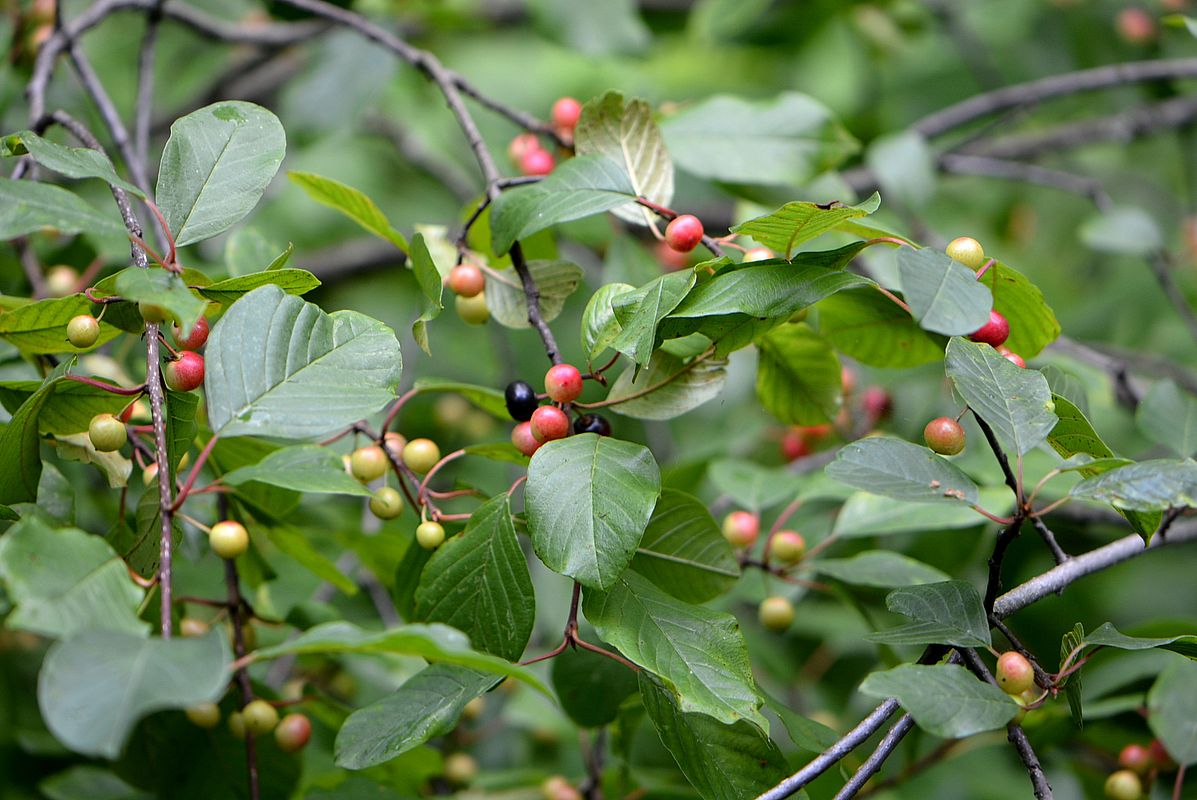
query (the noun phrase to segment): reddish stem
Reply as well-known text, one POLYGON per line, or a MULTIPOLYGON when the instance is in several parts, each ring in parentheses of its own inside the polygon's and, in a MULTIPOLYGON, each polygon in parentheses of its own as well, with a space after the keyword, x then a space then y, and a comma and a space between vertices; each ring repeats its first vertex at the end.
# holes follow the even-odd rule
POLYGON ((88 377, 71 374, 67 374, 64 376, 68 379, 95 387, 116 395, 132 397, 141 395, 145 392, 146 386, 144 383, 136 387, 126 389, 88 377))
POLYGON ((182 506, 190 492, 193 485, 218 439, 218 435, 214 433, 199 454, 186 481, 180 489, 170 511, 176 511, 182 506))

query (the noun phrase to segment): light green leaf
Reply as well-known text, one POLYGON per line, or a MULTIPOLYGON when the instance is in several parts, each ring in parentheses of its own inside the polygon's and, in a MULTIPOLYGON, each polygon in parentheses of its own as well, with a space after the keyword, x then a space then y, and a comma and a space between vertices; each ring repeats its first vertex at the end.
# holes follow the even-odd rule
POLYGON ((758 341, 759 354, 755 394, 764 408, 784 424, 813 425, 828 422, 836 418, 842 401, 841 365, 833 349, 805 323, 794 325, 783 325, 769 332, 758 341))
POLYGON ((633 286, 625 283, 613 283, 602 286, 592 295, 585 308, 582 319, 582 346, 589 359, 593 360, 607 348, 621 330, 619 323, 615 316, 613 302, 616 298, 635 290, 633 286))
POLYGON ((703 503, 692 495, 673 489, 664 489, 657 503, 630 568, 652 581, 657 587, 686 602, 704 603, 730 590, 740 575, 740 568, 731 547, 722 535, 720 528, 703 503))
POLYGON ((967 475, 949 461, 926 448, 895 438, 878 436, 865 438, 841 447, 836 459, 824 469, 829 477, 860 489, 899 500, 924 503, 964 503, 975 505, 978 501, 978 488, 967 475))
MULTIPOLYGON (((917 502, 904 502, 865 491, 853 494, 843 505, 836 519, 833 530, 837 536, 847 538, 975 527, 987 521, 968 506, 947 507, 917 502)), ((1013 495, 1006 486, 980 488, 978 505, 993 514, 1004 515, 1013 508, 1013 495)))
POLYGON ((213 328, 206 350, 207 364, 205 387, 211 429, 221 437, 259 435, 293 439, 312 437, 342 428, 378 411, 393 398, 403 364, 398 344, 392 331, 380 322, 354 311, 341 311, 330 315, 274 286, 262 286, 235 302, 213 328))
POLYGON ((733 459, 721 459, 711 463, 708 468, 708 477, 718 491, 733 498, 738 505, 758 513, 797 496, 801 488, 801 479, 784 468, 767 468, 751 462, 733 459))
POLYGON ((163 269, 130 267, 117 274, 113 285, 116 293, 134 304, 144 301, 163 306, 169 313, 170 317, 180 325, 185 335, 189 334, 192 328, 205 311, 207 303, 196 296, 183 279, 163 269))
POLYGON ((797 246, 834 229, 846 221, 863 217, 872 213, 880 206, 880 196, 876 194, 855 207, 838 202, 819 204, 807 202, 790 202, 768 215, 756 218, 732 227, 732 232, 747 236, 789 258, 797 246))
POLYGON ((866 638, 870 641, 894 645, 927 644, 940 644, 961 647, 989 647, 991 642, 988 618, 979 595, 972 585, 964 581, 947 581, 898 588, 886 596, 886 604, 889 610, 910 618, 911 622, 896 628, 869 634, 866 638))
MULTIPOLYGON (((92 313, 92 304, 82 295, 73 295, 63 298, 42 300, 26 304, 0 314, 0 336, 23 352, 32 355, 81 352, 70 344, 67 338, 66 327, 72 318, 79 315, 92 313)), ((121 334, 121 330, 105 321, 101 321, 99 336, 94 347, 98 347, 121 334)))
POLYGON ((1136 409, 1136 422, 1141 430, 1154 442, 1171 450, 1182 457, 1191 457, 1197 450, 1197 397, 1184 392, 1171 380, 1164 380, 1156 383, 1143 398, 1136 409))
POLYGON ((63 146, 45 139, 27 129, 7 138, 10 142, 14 138, 19 139, 20 145, 12 154, 19 155, 23 149, 41 166, 71 178, 97 178, 138 197, 144 197, 144 193, 136 186, 122 179, 117 175, 111 162, 101 150, 63 146))
POLYGON ((482 386, 432 377, 423 377, 416 380, 413 388, 421 394, 447 392, 460 395, 496 418, 508 422, 510 417, 506 409, 503 392, 490 386, 482 386))
MULTIPOLYGON (((552 321, 560 314, 566 300, 576 289, 583 279, 583 270, 575 264, 564 261, 544 261, 537 260, 528 262, 528 268, 539 290, 541 315, 546 322, 552 321)), ((512 271, 502 273, 503 280, 488 274, 486 278, 486 302, 492 316, 501 324, 509 328, 522 329, 530 328, 526 296, 519 277, 512 271)))
POLYGON ((145 715, 162 709, 183 708, 217 700, 228 686, 230 657, 225 635, 217 631, 201 638, 148 639, 138 635, 115 631, 91 630, 59 642, 49 649, 39 676, 38 703, 48 728, 60 742, 79 754, 116 759, 134 726, 145 715))
POLYGON ((903 246, 896 254, 905 301, 910 305, 912 314, 922 328, 932 332, 950 336, 971 334, 987 323, 993 303, 993 295, 988 287, 977 280, 973 271, 941 252, 927 248, 917 250, 903 246))
POLYGON ((1197 664, 1191 661, 1179 661, 1169 666, 1155 681, 1147 695, 1148 721, 1149 727, 1164 746, 1168 753, 1178 764, 1187 765, 1197 763, 1197 664))
POLYGON ((1121 509, 1137 511, 1156 511, 1197 505, 1197 462, 1190 460, 1160 459, 1140 462, 1117 468, 1083 480, 1071 489, 1070 496, 1101 500, 1121 509))
POLYGON ((1131 637, 1122 633, 1110 623, 1107 622, 1085 636, 1080 642, 1086 645, 1110 647, 1125 650, 1134 651, 1158 648, 1178 653, 1188 658, 1197 660, 1197 635, 1180 635, 1168 637, 1131 637))
POLYGON ((254 207, 278 170, 286 150, 285 132, 276 116, 265 108, 242 101, 222 101, 197 110, 175 121, 162 156, 156 192, 156 200, 179 247, 208 239, 226 230, 246 216, 254 207))
POLYGON ((638 53, 647 46, 651 38, 651 33, 640 17, 638 5, 632 0, 607 0, 599 5, 587 0, 530 0, 529 7, 538 23, 538 27, 570 51, 593 56, 638 53))
POLYGON ((205 298, 228 306, 251 291, 265 285, 274 285, 293 295, 303 295, 321 285, 321 281, 308 271, 295 268, 275 268, 271 265, 267 270, 225 279, 197 289, 205 298))
POLYGON ((331 585, 348 597, 357 595, 358 587, 354 580, 342 572, 332 560, 325 556, 309 541, 310 535, 309 530, 283 525, 269 525, 264 528, 270 542, 282 553, 292 559, 309 572, 331 585))
POLYGON ((1082 224, 1079 230, 1081 241, 1091 249, 1103 252, 1143 256, 1158 250, 1163 246, 1163 236, 1153 217, 1140 207, 1119 206, 1091 217, 1082 224))
POLYGON ((882 135, 871 142, 865 155, 865 163, 876 178, 887 200, 896 200, 911 210, 920 210, 934 197, 937 186, 937 160, 926 139, 915 130, 909 129, 882 135))
POLYGON ((885 588, 892 588, 935 583, 949 580, 950 576, 935 568, 904 555, 888 551, 865 551, 851 558, 839 559, 816 559, 809 564, 815 572, 849 584, 885 588))
POLYGON ((413 238, 410 251, 410 259, 412 270, 422 294, 421 312, 419 318, 413 323, 412 330, 414 339, 425 353, 431 355, 430 345, 428 340, 427 323, 436 318, 443 310, 443 295, 444 285, 441 274, 429 251, 422 233, 417 233, 413 238))
POLYGON ((305 493, 354 495, 368 497, 372 495, 371 490, 346 473, 342 460, 331 449, 316 445, 299 445, 281 448, 270 453, 260 463, 235 469, 225 474, 222 479, 227 485, 236 486, 252 481, 256 481, 305 493))
POLYGON ((313 199, 342 213, 359 224, 363 229, 392 244, 402 251, 409 252, 408 243, 403 234, 396 230, 376 204, 365 194, 336 180, 307 172, 287 171, 288 178, 302 188, 313 199))
POLYGON ((546 566, 589 587, 603 589, 610 587, 633 559, 660 493, 660 472, 649 450, 640 445, 593 434, 580 434, 545 444, 532 456, 525 492, 525 505, 533 549, 546 566))
POLYGON ((981 277, 981 282, 989 287, 993 296, 994 309, 1003 315, 1010 324, 1010 335, 1004 345, 1028 360, 1039 353, 1060 335, 1061 327, 1052 309, 1047 303, 1041 290, 1018 271, 1001 262, 997 262, 981 277))
POLYGON ((609 391, 606 401, 614 412, 638 419, 665 420, 679 416, 705 403, 719 395, 726 381, 726 359, 696 358, 686 361, 659 349, 652 357, 644 370, 631 366, 619 375, 609 391))
POLYGON ((72 192, 57 186, 34 181, 0 178, 0 240, 7 241, 21 236, 46 230, 54 230, 61 234, 91 233, 110 236, 123 236, 127 233, 114 206, 110 213, 102 213, 72 192))
POLYGON ((642 366, 648 364, 657 343, 657 329, 663 319, 679 305, 694 285, 696 278, 694 270, 684 270, 664 275, 633 291, 622 294, 612 301, 612 306, 621 331, 610 341, 610 347, 626 355, 642 366))
POLYGON ((659 589, 638 573, 630 571, 620 577, 609 592, 584 591, 584 612, 603 640, 616 647, 625 657, 659 677, 684 711, 706 714, 727 725, 744 719, 764 731, 768 726, 759 711, 762 702, 755 689, 746 645, 735 617, 729 614, 682 602, 659 589))
POLYGON ((978 733, 1003 728, 1018 712, 1020 707, 997 686, 979 680, 963 667, 956 665, 927 666, 907 664, 887 671, 871 673, 860 686, 861 693, 878 698, 895 698, 922 729, 936 736, 950 739, 963 738, 978 733))

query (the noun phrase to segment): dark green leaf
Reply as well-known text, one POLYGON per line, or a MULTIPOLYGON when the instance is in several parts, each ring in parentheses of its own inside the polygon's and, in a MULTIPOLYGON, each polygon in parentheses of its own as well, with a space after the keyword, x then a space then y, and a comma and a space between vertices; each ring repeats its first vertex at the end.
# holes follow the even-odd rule
POLYGON ((994 309, 1005 316, 1010 325, 1010 335, 1004 345, 1028 360, 1060 336, 1061 328, 1052 309, 1048 306, 1041 290, 1018 271, 1001 262, 996 262, 980 280, 990 288, 993 296, 994 309))
POLYGON ((1121 509, 1137 511, 1155 511, 1197 505, 1197 462, 1190 460, 1159 459, 1131 464, 1085 479, 1071 489, 1071 496, 1101 500, 1121 509))
POLYGON ((29 396, 13 414, 12 419, 0 432, 0 502, 7 505, 36 500, 42 468, 39 445, 38 420, 41 411, 55 390, 56 384, 61 381, 66 367, 60 366, 38 389, 29 396))
POLYGON ((664 275, 648 284, 633 291, 622 294, 612 302, 615 316, 620 326, 620 332, 608 343, 611 348, 623 353, 640 365, 648 365, 657 342, 657 327, 665 317, 677 307, 694 285, 696 276, 693 270, 684 270, 664 275))
POLYGON ((162 269, 154 268, 147 269, 131 267, 116 274, 114 284, 115 293, 132 302, 144 301, 163 306, 184 331, 184 335, 189 334, 193 326, 204 313, 207 305, 205 301, 197 297, 180 277, 162 269))
POLYGON ((582 320, 582 346, 589 359, 594 359, 607 348, 621 330, 619 323, 615 316, 613 305, 614 299, 635 289, 627 283, 611 283, 603 286, 592 295, 585 308, 582 320))
POLYGON ((740 574, 739 565, 730 546, 722 535, 719 526, 701 501, 692 495, 674 489, 664 489, 658 501, 630 568, 646 577, 659 588, 686 602, 702 603, 726 592, 734 585, 740 574))
POLYGON ((1173 759, 1179 764, 1187 766, 1197 762, 1197 664, 1192 661, 1178 661, 1167 668, 1153 684, 1147 698, 1148 724, 1173 759))
POLYGON ((967 475, 946 459, 921 446, 894 438, 878 436, 865 438, 845 445, 825 471, 829 477, 860 489, 895 499, 916 502, 966 503, 974 506, 978 501, 978 488, 967 475))
POLYGON ((265 271, 248 274, 230 278, 213 283, 198 290, 200 294, 208 299, 227 306, 258 287, 266 285, 274 285, 293 295, 302 295, 322 285, 320 280, 306 270, 291 268, 270 268, 265 271))
POLYGON ((785 424, 812 425, 828 422, 836 418, 842 401, 841 365, 831 346, 804 323, 779 326, 758 340, 759 355, 756 384, 756 395, 765 409, 785 424))
POLYGON ((818 329, 820 334, 838 350, 854 359, 870 366, 889 368, 907 368, 942 360, 945 343, 941 337, 923 330, 905 310, 873 288, 848 289, 823 300, 818 305, 818 329))
POLYGON ((593 728, 609 724, 618 718, 620 704, 638 689, 636 674, 626 666, 602 655, 580 648, 568 648, 552 660, 552 683, 563 710, 579 726, 593 728))
POLYGON ((891 611, 910 618, 911 622, 897 628, 871 634, 866 637, 871 641, 892 645, 927 644, 941 644, 962 647, 989 647, 991 643, 988 619, 979 594, 969 583, 962 581, 945 581, 900 588, 886 595, 886 604, 891 611))
POLYGON ((758 513, 797 496, 801 488, 801 481, 796 475, 783 468, 767 468, 751 462, 732 459, 721 459, 711 463, 708 469, 708 477, 720 493, 733 497, 738 505, 758 513))
POLYGON ((887 671, 871 673, 860 686, 860 691, 869 696, 881 698, 895 698, 923 730, 946 739, 962 738, 981 732, 1003 728, 1019 712, 1019 706, 997 686, 979 680, 963 667, 955 665, 924 666, 907 664, 887 671))
POLYGON ((1142 399, 1136 410, 1136 421, 1140 429, 1153 441, 1171 450, 1182 457, 1191 457, 1197 450, 1197 397, 1184 392, 1170 379, 1155 384, 1142 399))
POLYGON ((935 568, 902 554, 886 551, 867 551, 850 558, 840 559, 818 559, 810 563, 815 572, 849 584, 887 588, 902 587, 948 581, 950 576, 935 568))
POLYGON ((307 493, 344 494, 369 497, 373 493, 346 472, 342 460, 330 449, 315 445, 300 445, 278 449, 269 454, 259 463, 234 469, 223 476, 224 483, 234 486, 255 481, 307 493))
MULTIPOLYGON (((66 326, 74 316, 92 313, 92 304, 82 295, 72 295, 65 298, 40 300, 0 313, 0 336, 26 354, 68 353, 79 352, 67 339, 66 326)), ((100 334, 94 347, 98 347, 118 336, 122 331, 103 320, 100 324, 100 334)))
POLYGON ((137 187, 118 176, 111 162, 103 152, 96 149, 67 147, 47 140, 28 130, 24 130, 13 135, 20 140, 20 144, 37 163, 49 169, 71 178, 97 178, 106 182, 138 197, 144 197, 144 193, 137 187))
POLYGON ((419 318, 413 323, 412 332, 417 343, 424 352, 431 355, 431 351, 428 339, 427 323, 439 316, 443 309, 443 292, 444 286, 441 275, 428 249, 422 233, 417 233, 413 238, 410 249, 412 270, 422 294, 421 311, 419 318))
POLYGON ((112 236, 123 236, 126 232, 114 205, 109 213, 102 213, 73 193, 60 187, 34 181, 0 178, 0 240, 10 240, 20 236, 50 229, 62 234, 91 233, 112 236))

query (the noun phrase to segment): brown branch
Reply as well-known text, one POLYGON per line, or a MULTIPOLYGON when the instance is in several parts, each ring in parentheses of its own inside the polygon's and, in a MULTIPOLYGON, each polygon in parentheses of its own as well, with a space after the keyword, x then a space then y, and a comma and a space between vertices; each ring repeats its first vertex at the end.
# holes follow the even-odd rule
MULTIPOLYGON (((246 651, 242 612, 244 601, 239 589, 239 578, 234 559, 225 559, 225 576, 228 594, 228 605, 233 632, 234 655, 237 661, 242 661, 246 656, 246 651)), ((249 788, 251 800, 259 800, 259 779, 254 734, 246 730, 245 741, 249 788)), ((255 699, 248 672, 244 665, 235 670, 235 677, 241 693, 241 707, 243 708, 255 699)))

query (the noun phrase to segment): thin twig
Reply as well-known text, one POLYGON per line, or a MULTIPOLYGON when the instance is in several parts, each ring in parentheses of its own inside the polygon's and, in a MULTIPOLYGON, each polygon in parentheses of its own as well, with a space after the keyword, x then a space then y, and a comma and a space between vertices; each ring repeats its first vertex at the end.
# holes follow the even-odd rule
POLYGON ((883 765, 905 736, 914 726, 914 719, 908 714, 904 714, 889 730, 874 750, 835 796, 834 800, 846 800, 856 795, 864 785, 883 765))
MULTIPOLYGON (((234 656, 239 662, 246 657, 246 650, 242 615, 241 610, 244 604, 239 588, 239 578, 234 560, 228 558, 225 562, 225 574, 228 593, 228 606, 231 610, 230 617, 233 629, 234 656)), ((248 777, 251 800, 259 800, 259 781, 254 734, 246 730, 245 741, 248 777)), ((240 690, 242 709, 254 700, 254 695, 246 666, 242 666, 234 672, 240 690)))

